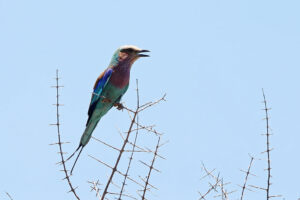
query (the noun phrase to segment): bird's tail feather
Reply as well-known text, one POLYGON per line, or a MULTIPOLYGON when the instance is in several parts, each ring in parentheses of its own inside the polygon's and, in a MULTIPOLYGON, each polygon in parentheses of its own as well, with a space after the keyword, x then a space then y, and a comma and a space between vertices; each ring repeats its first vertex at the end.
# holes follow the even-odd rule
POLYGON ((82 145, 80 143, 78 147, 66 160, 66 161, 70 160, 80 148, 82 145))
MULTIPOLYGON (((79 146, 78 149, 81 147, 81 148, 77 157, 76 158, 71 170, 70 174, 72 175, 72 173, 76 164, 79 157, 82 151, 84 146, 79 146)), ((77 150, 76 149, 76 151, 77 151, 77 150)))
POLYGON ((65 162, 71 159, 80 148, 80 150, 78 156, 76 158, 71 170, 70 175, 72 175, 73 170, 80 155, 82 151, 84 146, 80 143, 77 149, 67 158, 65 162))
POLYGON ((67 161, 71 159, 76 153, 79 149, 80 149, 80 150, 76 158, 71 170, 70 174, 72 175, 72 173, 76 164, 81 153, 84 146, 87 144, 91 137, 92 133, 96 126, 98 122, 97 120, 97 122, 89 123, 86 128, 81 138, 80 143, 78 147, 66 160, 67 161))
POLYGON ((99 120, 97 121, 93 120, 95 121, 90 121, 86 127, 86 128, 81 138, 80 143, 83 146, 85 146, 89 141, 91 137, 93 132, 97 125, 99 121, 99 120))

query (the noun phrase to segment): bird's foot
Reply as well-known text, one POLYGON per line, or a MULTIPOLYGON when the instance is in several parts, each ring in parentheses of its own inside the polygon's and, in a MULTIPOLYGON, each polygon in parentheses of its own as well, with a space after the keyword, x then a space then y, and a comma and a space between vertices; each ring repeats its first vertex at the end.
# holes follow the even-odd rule
POLYGON ((123 110, 124 108, 123 104, 121 103, 114 103, 114 106, 117 107, 118 110, 123 110))

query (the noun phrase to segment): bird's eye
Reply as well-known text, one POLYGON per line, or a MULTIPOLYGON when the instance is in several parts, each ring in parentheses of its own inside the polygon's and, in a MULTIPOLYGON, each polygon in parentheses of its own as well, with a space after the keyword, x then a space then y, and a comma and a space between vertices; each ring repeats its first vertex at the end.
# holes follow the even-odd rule
POLYGON ((126 52, 132 53, 134 50, 132 48, 130 48, 126 50, 128 51, 126 52))
POLYGON ((130 48, 126 48, 128 49, 123 49, 119 51, 125 53, 130 53, 134 52, 134 49, 130 48))

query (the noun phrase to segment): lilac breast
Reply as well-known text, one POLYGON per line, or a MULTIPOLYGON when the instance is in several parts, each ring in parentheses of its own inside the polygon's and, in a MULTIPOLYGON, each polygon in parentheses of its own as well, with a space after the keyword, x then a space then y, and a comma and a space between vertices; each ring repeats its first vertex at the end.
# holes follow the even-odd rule
POLYGON ((116 66, 115 66, 110 79, 111 84, 119 88, 123 88, 128 85, 130 77, 130 72, 131 64, 129 63, 123 63, 116 66))

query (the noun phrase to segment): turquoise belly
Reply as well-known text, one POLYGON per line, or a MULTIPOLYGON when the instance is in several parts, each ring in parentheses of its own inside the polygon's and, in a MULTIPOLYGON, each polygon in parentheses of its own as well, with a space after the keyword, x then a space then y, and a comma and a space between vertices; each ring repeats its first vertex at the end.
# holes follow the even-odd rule
POLYGON ((107 113, 118 99, 125 93, 128 88, 128 84, 127 87, 121 88, 116 87, 109 83, 108 83, 104 88, 101 94, 100 100, 99 101, 93 114, 96 118, 100 117, 100 118, 107 113))

